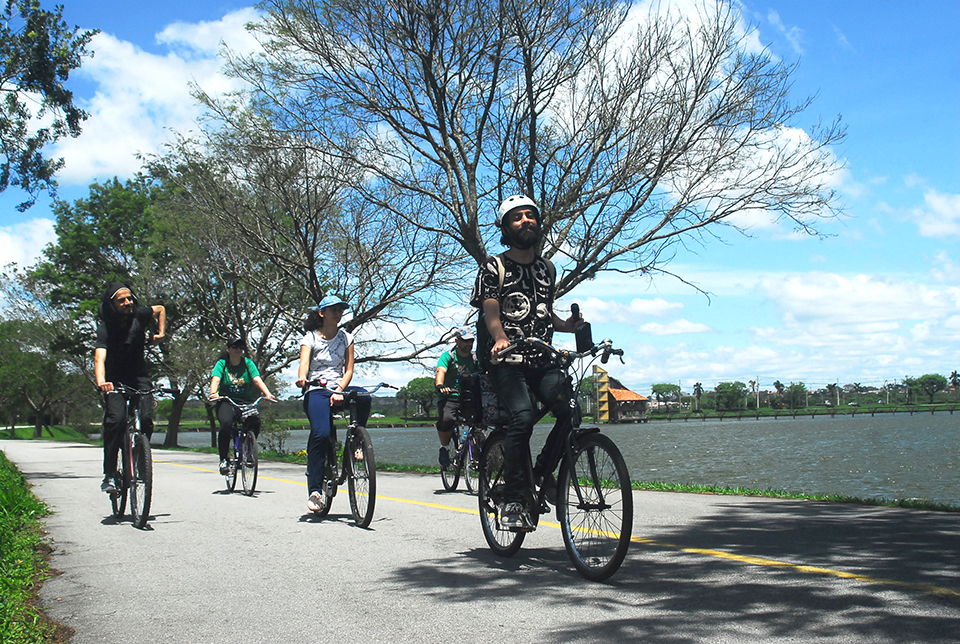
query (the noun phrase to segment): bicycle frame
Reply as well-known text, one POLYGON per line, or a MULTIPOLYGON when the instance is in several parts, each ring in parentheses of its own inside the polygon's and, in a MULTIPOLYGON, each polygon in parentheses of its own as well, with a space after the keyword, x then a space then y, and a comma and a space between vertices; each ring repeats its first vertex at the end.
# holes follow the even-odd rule
POLYGON ((367 527, 372 519, 376 497, 376 472, 375 459, 371 440, 366 428, 357 424, 357 399, 361 396, 371 396, 377 391, 385 387, 397 389, 385 383, 380 383, 369 391, 349 390, 343 392, 334 390, 328 387, 326 382, 321 380, 307 382, 307 386, 314 386, 325 393, 341 395, 350 417, 343 443, 343 451, 338 473, 336 454, 336 428, 332 417, 334 409, 332 403, 330 408, 331 420, 331 430, 327 448, 328 452, 326 460, 322 493, 326 500, 317 515, 324 516, 329 513, 333 498, 337 493, 339 485, 348 482, 351 510, 355 523, 360 527, 367 527))
POLYGON ((116 382, 114 390, 125 398, 126 420, 124 435, 120 447, 118 462, 120 476, 115 481, 116 491, 111 494, 111 503, 114 516, 121 517, 124 513, 128 491, 130 495, 131 516, 135 527, 144 528, 148 520, 152 496, 153 477, 152 472, 152 457, 149 439, 142 431, 140 406, 143 397, 158 394, 177 395, 175 390, 156 387, 143 391, 116 382))
MULTIPOLYGON (((509 351, 522 344, 530 344, 553 353, 566 377, 564 385, 572 409, 571 425, 564 434, 545 444, 544 449, 550 463, 559 462, 556 499, 548 499, 552 487, 534 482, 529 448, 524 461, 527 479, 526 493, 531 512, 530 525, 505 527, 501 524, 500 509, 505 493, 503 476, 505 468, 504 448, 505 424, 498 423, 484 445, 481 461, 479 511, 485 539, 493 551, 502 556, 511 556, 519 550, 526 532, 536 529, 540 515, 551 511, 548 503, 554 505, 568 555, 580 573, 588 579, 599 581, 607 578, 617 570, 625 557, 632 533, 633 503, 629 472, 619 450, 610 438, 603 435, 598 427, 582 428, 577 386, 573 387, 573 362, 580 358, 601 355, 604 363, 612 355, 622 355, 622 351, 613 349, 611 341, 607 340, 584 351, 575 352, 556 349, 537 339, 525 339, 508 346, 509 351)), ((554 405, 543 405, 531 394, 536 403, 535 422, 541 420, 554 405)), ((583 367, 583 374, 589 368, 591 361, 583 367)))
POLYGON ((238 413, 239 417, 235 421, 231 430, 232 459, 228 457, 228 471, 225 475, 227 490, 234 491, 238 467, 240 469, 244 494, 251 497, 254 493, 258 474, 258 454, 259 450, 256 437, 248 427, 248 423, 253 416, 259 416, 258 404, 264 397, 258 397, 254 402, 239 402, 227 396, 221 396, 219 400, 224 400, 231 404, 238 413))

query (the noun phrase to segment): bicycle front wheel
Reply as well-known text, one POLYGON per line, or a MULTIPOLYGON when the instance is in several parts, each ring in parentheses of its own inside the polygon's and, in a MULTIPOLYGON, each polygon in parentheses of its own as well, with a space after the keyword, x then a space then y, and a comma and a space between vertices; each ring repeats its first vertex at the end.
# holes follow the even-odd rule
POLYGON ((130 468, 128 464, 129 456, 128 448, 121 448, 118 457, 118 469, 114 476, 114 480, 115 492, 110 493, 110 497, 113 516, 119 519, 123 517, 126 507, 129 481, 128 474, 130 468))
POLYGON ((243 437, 241 459, 240 465, 243 489, 245 495, 252 496, 255 490, 258 473, 258 463, 259 447, 255 436, 252 431, 247 431, 243 437))
POLYGON ((565 460, 561 465, 558 484, 558 515, 567 553, 579 572, 589 580, 604 581, 617 571, 624 559, 631 539, 633 519, 633 503, 632 488, 628 471, 621 453, 611 439, 597 432, 582 438, 575 449, 572 462, 565 460))
POLYGON ((235 447, 231 447, 232 454, 228 454, 228 466, 227 473, 224 475, 226 487, 228 491, 234 491, 236 484, 238 461, 238 455, 235 447))
POLYGON ((499 508, 502 503, 504 466, 503 445, 504 434, 498 431, 490 435, 485 442, 480 459, 478 482, 478 497, 481 525, 485 539, 492 550, 498 555, 508 557, 516 553, 520 548, 525 536, 525 532, 513 531, 500 527, 499 508))
POLYGON ((143 528, 148 521, 151 503, 153 478, 152 473, 152 455, 149 440, 145 435, 139 433, 134 436, 131 459, 132 465, 130 480, 130 501, 131 511, 134 527, 143 528))
POLYGON ((374 453, 370 436, 366 429, 362 427, 356 427, 348 437, 345 446, 348 471, 348 486, 351 511, 356 524, 361 527, 368 527, 373 517, 376 498, 376 470, 374 453))
POLYGON ((441 467, 441 477, 445 491, 456 491, 460 476, 463 462, 463 453, 461 449, 460 442, 459 433, 455 433, 447 451, 453 451, 449 466, 441 467))

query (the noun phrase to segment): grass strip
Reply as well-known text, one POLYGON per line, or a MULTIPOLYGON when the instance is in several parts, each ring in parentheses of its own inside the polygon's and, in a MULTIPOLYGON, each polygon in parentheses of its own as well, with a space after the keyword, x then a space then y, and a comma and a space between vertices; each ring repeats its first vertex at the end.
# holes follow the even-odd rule
POLYGON ((23 476, 4 454, 0 451, 0 641, 11 644, 27 644, 65 641, 72 633, 68 628, 51 621, 36 606, 37 592, 41 584, 50 574, 45 558, 49 548, 40 520, 49 513, 49 509, 31 493, 23 476))

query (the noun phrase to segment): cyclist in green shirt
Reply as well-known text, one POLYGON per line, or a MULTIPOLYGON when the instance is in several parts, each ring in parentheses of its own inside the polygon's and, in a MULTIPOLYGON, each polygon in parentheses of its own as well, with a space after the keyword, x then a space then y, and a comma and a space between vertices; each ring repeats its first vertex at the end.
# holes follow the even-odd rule
MULTIPOLYGON (((237 419, 236 407, 219 398, 228 397, 239 403, 252 402, 256 399, 254 387, 258 388, 268 400, 275 401, 274 396, 270 392, 253 361, 245 356, 245 342, 240 338, 233 338, 227 345, 227 349, 213 369, 210 388, 210 399, 217 401, 216 414, 221 427, 218 436, 218 448, 220 459, 220 473, 225 474, 228 468, 227 454, 229 450, 232 428, 237 419)), ((250 428, 258 437, 260 429, 260 418, 257 414, 247 419, 250 428)))
POLYGON ((438 416, 437 429, 440 442, 439 461, 441 467, 448 467, 450 463, 449 445, 456 425, 456 416, 460 403, 460 394, 464 385, 464 375, 478 371, 473 356, 474 331, 468 327, 464 327, 455 332, 455 347, 443 353, 439 358, 436 371, 435 383, 438 394, 438 416))

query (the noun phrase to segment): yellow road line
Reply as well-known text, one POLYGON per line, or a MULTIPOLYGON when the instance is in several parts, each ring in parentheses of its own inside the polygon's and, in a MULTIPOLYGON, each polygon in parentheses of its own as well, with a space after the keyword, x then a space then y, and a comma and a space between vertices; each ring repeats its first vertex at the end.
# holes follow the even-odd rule
MULTIPOLYGON (((648 538, 633 536, 631 542, 659 547, 686 553, 734 561, 751 565, 784 569, 807 574, 816 574, 854 580, 872 584, 902 588, 939 596, 960 597, 960 592, 951 589, 933 585, 898 581, 826 568, 792 563, 773 559, 738 554, 712 549, 692 548, 648 538)), ((418 506, 478 515, 480 510, 402 498, 377 495, 378 499, 418 506)), ((164 461, 153 460, 159 463, 219 474, 217 470, 164 461)), ((260 479, 288 483, 305 487, 307 483, 261 476, 260 479)), ((560 529, 560 524, 547 521, 540 521, 539 525, 560 529)))

